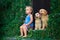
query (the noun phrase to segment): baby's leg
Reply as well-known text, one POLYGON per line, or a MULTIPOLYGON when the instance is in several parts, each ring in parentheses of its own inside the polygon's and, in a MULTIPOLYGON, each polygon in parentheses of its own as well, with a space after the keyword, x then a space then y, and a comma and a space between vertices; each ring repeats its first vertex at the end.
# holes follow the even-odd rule
POLYGON ((27 27, 25 26, 23 27, 24 35, 23 37, 27 37, 27 27))
POLYGON ((22 35, 23 37, 23 29, 24 25, 20 26, 21 37, 22 35))

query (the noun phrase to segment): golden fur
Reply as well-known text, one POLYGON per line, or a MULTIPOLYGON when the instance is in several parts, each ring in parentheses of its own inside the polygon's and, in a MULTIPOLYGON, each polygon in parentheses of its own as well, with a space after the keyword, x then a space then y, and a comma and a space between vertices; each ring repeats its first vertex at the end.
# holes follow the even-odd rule
POLYGON ((36 13, 35 16, 35 30, 40 30, 41 28, 41 19, 39 18, 41 18, 39 13, 36 13))
POLYGON ((48 20, 48 15, 46 10, 45 9, 41 9, 40 8, 39 13, 41 13, 41 17, 42 23, 42 29, 46 29, 44 28, 47 27, 48 23, 47 24, 48 20))

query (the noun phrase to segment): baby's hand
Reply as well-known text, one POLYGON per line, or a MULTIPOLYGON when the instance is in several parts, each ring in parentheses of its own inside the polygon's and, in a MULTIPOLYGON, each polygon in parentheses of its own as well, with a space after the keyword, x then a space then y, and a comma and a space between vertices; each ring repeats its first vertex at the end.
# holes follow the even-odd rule
POLYGON ((25 26, 29 26, 27 24, 23 24, 25 26))
POLYGON ((25 24, 26 27, 30 25, 26 24, 25 24))
POLYGON ((27 23, 26 26, 28 26, 27 23))

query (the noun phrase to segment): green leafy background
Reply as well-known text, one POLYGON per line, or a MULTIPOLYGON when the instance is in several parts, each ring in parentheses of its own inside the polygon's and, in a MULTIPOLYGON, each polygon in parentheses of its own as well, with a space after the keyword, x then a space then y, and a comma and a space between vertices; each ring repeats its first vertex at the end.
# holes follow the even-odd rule
MULTIPOLYGON (((31 5, 32 6, 32 0, 0 0, 0 39, 3 39, 4 37, 15 37, 15 36, 19 36, 20 35, 20 30, 19 30, 19 27, 23 24, 24 21, 24 19, 26 15, 25 15, 25 7, 26 5, 31 5)), ((31 32, 29 32, 29 36, 30 34, 33 35, 32 38, 34 38, 38 40, 41 39, 42 40, 43 38, 52 38, 50 40, 53 39, 53 40, 60 40, 60 0, 52 0, 50 2, 51 5, 50 5, 50 14, 49 15, 48 27, 46 28, 46 30, 43 30, 43 31, 40 30, 41 31, 37 30, 37 31, 31 31, 31 32), (31 33, 32 32, 32 34, 31 33), (33 33, 34 33, 34 34, 33 33), (39 36, 39 37, 38 37, 39 36)), ((48 40, 48 39, 45 39, 48 40)))
POLYGON ((0 29, 0 34, 1 34, 1 36, 16 36, 16 35, 20 35, 19 31, 20 32, 19 28, 22 24, 24 21, 26 15, 25 15, 25 8, 27 5, 31 5, 31 3, 28 2, 31 2, 31 0, 0 0, 0 27, 2 28, 0 29), (27 4, 28 3, 28 4, 27 4))

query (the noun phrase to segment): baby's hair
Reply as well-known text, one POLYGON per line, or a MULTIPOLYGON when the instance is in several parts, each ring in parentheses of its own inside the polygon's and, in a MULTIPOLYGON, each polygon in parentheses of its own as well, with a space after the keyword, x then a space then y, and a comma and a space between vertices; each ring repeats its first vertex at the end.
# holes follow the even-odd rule
POLYGON ((33 10, 32 6, 26 6, 27 9, 27 7, 31 9, 32 13, 30 14, 33 14, 33 10))
POLYGON ((33 8, 30 6, 26 6, 27 9, 27 7, 30 8, 33 12, 33 8))

